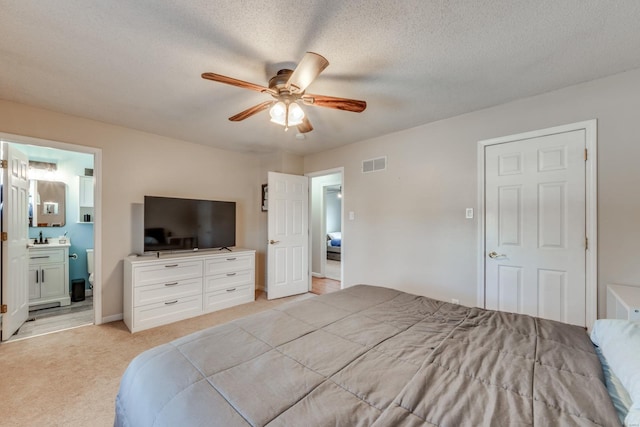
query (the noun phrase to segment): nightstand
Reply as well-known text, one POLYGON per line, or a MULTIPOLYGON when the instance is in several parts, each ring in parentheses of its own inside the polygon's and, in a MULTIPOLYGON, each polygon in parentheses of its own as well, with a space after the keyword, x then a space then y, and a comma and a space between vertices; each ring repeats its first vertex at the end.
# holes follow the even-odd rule
POLYGON ((640 321, 640 287, 633 286, 609 284, 607 287, 607 310, 606 317, 613 319, 623 319, 635 321, 640 321))

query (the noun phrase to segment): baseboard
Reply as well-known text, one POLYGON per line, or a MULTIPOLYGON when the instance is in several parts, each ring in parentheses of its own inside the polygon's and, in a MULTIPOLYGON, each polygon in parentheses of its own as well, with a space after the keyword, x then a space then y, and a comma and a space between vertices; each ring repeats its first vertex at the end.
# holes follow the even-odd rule
POLYGON ((104 317, 102 319, 102 323, 108 323, 123 320, 123 313, 118 314, 104 317))
POLYGON ((324 276, 322 274, 314 272, 311 273, 312 277, 320 278, 324 278, 324 276))

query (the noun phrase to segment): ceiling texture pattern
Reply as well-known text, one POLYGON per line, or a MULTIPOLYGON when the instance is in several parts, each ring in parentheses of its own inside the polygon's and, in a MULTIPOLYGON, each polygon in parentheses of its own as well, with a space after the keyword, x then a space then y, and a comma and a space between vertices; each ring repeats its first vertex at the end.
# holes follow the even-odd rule
POLYGON ((206 145, 239 151, 270 152, 280 149, 299 154, 309 154, 640 67, 640 1, 566 0, 388 0, 384 1, 232 0, 55 0, 0 0, 0 98, 206 145), (310 106, 302 106, 316 129, 297 140, 295 128, 285 133, 283 127, 269 122, 267 110, 235 124, 227 118, 253 105, 270 99, 269 95, 201 79, 202 72, 212 72, 266 86, 278 69, 294 67, 307 50, 324 55, 331 64, 307 89, 310 93, 366 100, 368 108, 361 114, 310 106))

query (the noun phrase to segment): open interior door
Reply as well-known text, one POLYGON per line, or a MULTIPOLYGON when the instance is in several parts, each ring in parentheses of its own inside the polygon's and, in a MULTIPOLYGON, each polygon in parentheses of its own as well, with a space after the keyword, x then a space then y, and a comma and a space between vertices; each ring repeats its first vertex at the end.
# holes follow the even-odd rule
POLYGON ((3 174, 2 179, 2 304, 3 311, 1 339, 5 341, 9 339, 27 319, 28 315, 28 215, 28 201, 29 183, 27 174, 28 170, 28 157, 17 149, 15 145, 2 141, 3 174))
POLYGON ((308 178, 304 176, 291 175, 272 172, 268 172, 268 234, 267 267, 267 298, 272 299, 308 292, 310 287, 309 262, 308 250, 309 246, 308 207, 308 178))

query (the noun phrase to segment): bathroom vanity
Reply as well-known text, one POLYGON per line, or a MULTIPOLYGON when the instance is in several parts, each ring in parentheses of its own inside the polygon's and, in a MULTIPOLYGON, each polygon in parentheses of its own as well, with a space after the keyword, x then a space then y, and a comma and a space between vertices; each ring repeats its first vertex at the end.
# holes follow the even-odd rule
POLYGON ((61 244, 59 239, 55 238, 48 243, 38 244, 29 244, 29 306, 31 307, 36 305, 58 303, 62 306, 70 305, 69 284, 69 265, 68 265, 70 241, 67 239, 61 244))

